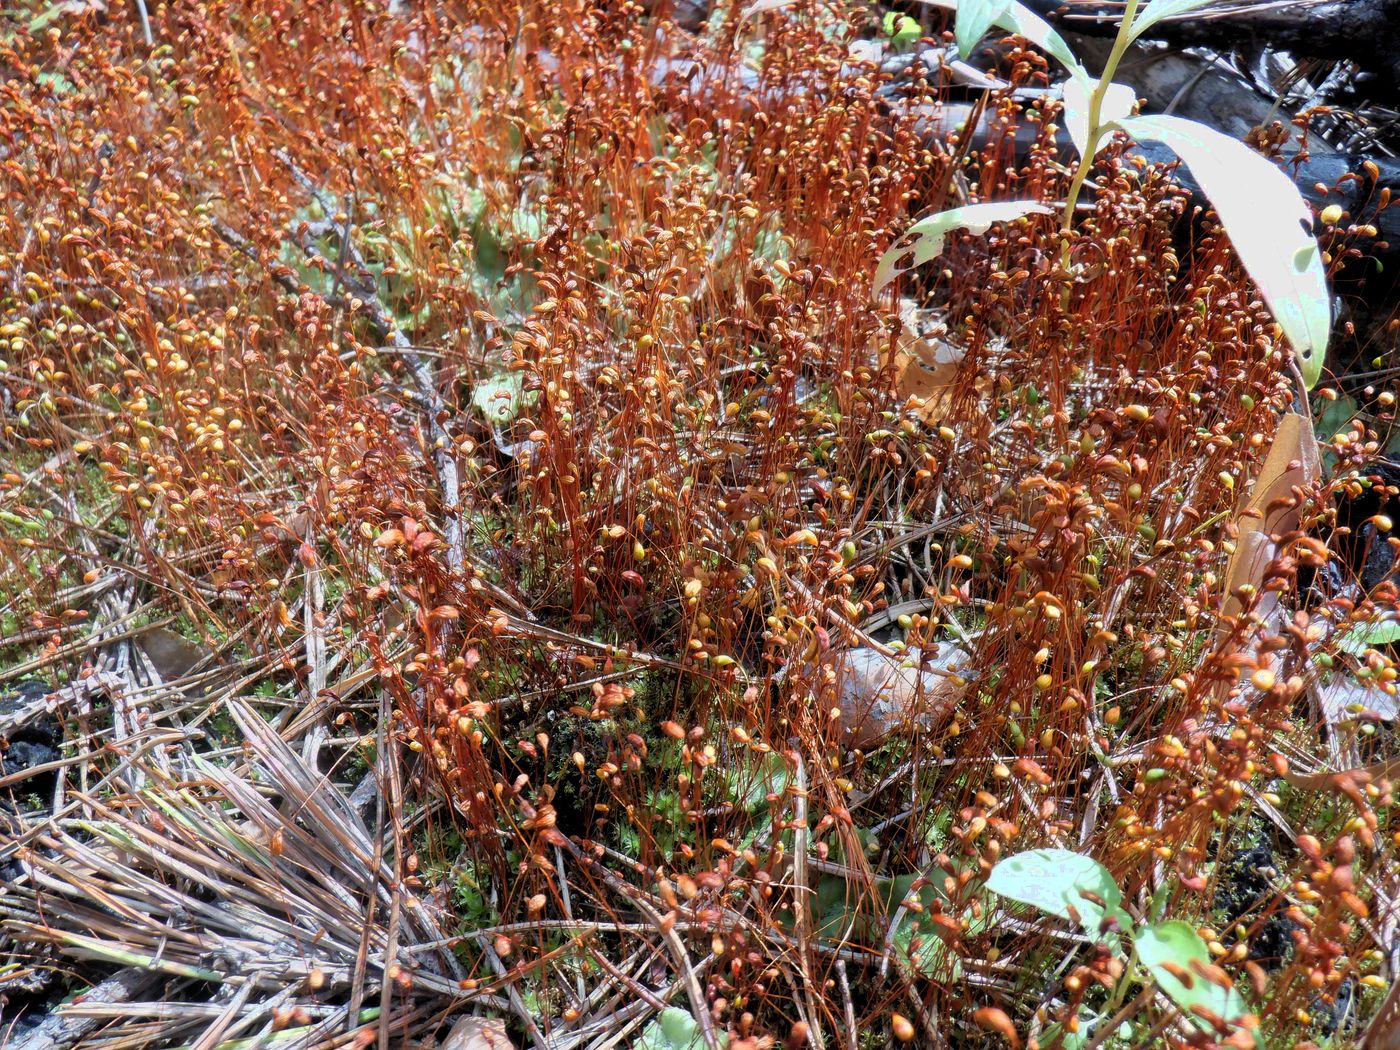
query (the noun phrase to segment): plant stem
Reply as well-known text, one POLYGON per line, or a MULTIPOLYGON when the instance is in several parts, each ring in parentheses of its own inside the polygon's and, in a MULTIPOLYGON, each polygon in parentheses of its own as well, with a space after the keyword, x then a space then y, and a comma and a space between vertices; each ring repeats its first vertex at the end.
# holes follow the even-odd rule
POLYGON ((1094 1035, 1083 1046, 1082 1050, 1095 1050, 1114 1034, 1124 1021, 1129 1020, 1148 1004, 1157 990, 1155 982, 1149 981, 1139 994, 1129 1003, 1100 1025, 1094 1035))
MULTIPOLYGON (((1135 944, 1125 965, 1121 976, 1106 1007, 1106 1011, 1116 1010, 1123 1000, 1134 979, 1137 970, 1138 958, 1136 944, 1135 944)), ((1135 935, 1137 930, 1133 929, 1135 935)))
POLYGON ((1138 0, 1127 0, 1121 24, 1113 46, 1089 102, 1087 143, 1072 180, 1067 196, 1061 223, 1061 266, 1067 266, 1070 246, 1069 242, 1075 207, 1084 182, 1092 169, 1098 142, 1103 130, 1100 124, 1103 102, 1117 68, 1131 41, 1131 29, 1138 6, 1138 0))

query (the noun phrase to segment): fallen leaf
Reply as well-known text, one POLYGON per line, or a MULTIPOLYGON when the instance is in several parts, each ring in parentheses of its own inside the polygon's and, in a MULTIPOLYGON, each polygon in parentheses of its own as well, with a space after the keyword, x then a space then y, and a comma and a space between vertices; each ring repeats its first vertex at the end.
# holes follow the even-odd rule
POLYGON ((939 670, 921 670, 910 661, 891 659, 869 647, 831 652, 823 658, 824 679, 821 701, 839 708, 844 746, 868 751, 900 728, 912 725, 923 727, 954 704, 966 693, 967 683, 945 672, 970 662, 970 655, 960 647, 949 645, 931 665, 939 670))
POLYGON ((1393 981, 1389 991, 1358 1044, 1360 1050, 1400 1050, 1400 982, 1393 981))
POLYGON ((164 681, 170 682, 180 680, 213 655, 204 647, 191 642, 174 632, 163 628, 154 628, 143 633, 136 639, 136 643, 164 681))
MULTIPOLYGON (((1222 611, 1221 632, 1229 630, 1224 621, 1241 613, 1243 608, 1235 593, 1245 584, 1261 587, 1265 570, 1277 555, 1277 536, 1299 529, 1299 508, 1306 491, 1321 478, 1320 456, 1310 417, 1291 412, 1284 415, 1276 431, 1270 450, 1243 506, 1238 521, 1238 536, 1225 573, 1226 596, 1222 611)), ((1279 603, 1275 592, 1266 592, 1260 599, 1258 611, 1265 620, 1279 603)))
POLYGON ((448 1035, 441 1045, 441 1050, 515 1050, 514 1044, 507 1038, 505 1021, 499 1019, 473 1016, 461 1018, 455 1022, 448 1035))
POLYGON ((925 423, 936 424, 947 415, 964 350, 929 333, 933 327, 927 317, 929 312, 917 308, 912 300, 905 298, 900 302, 901 333, 895 345, 893 362, 896 370, 898 393, 907 400, 915 399, 919 402, 912 409, 915 416, 925 423))

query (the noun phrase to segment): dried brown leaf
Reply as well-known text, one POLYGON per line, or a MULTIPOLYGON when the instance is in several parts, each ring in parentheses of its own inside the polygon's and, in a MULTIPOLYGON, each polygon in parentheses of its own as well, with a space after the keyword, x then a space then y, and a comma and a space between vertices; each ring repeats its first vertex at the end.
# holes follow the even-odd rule
POLYGON ((912 300, 906 299, 900 303, 901 333, 895 344, 893 361, 896 371, 898 392, 905 399, 915 399, 919 402, 913 409, 915 416, 925 423, 936 424, 946 417, 951 406, 951 395, 964 353, 961 348, 926 333, 930 327, 927 312, 916 307, 912 300))
MULTIPOLYGON (((1238 523, 1238 537, 1226 571, 1226 595, 1222 617, 1236 617, 1243 609, 1236 592, 1247 584, 1260 588, 1267 565, 1277 556, 1277 537, 1297 529, 1300 524, 1299 509, 1304 493, 1321 478, 1320 456, 1310 417, 1291 412, 1284 415, 1276 431, 1270 450, 1242 508, 1238 523)), ((1261 612, 1266 614, 1278 601, 1271 595, 1265 595, 1261 612)))
POLYGON ((1400 982, 1392 982, 1390 989, 1359 1043, 1360 1050, 1400 1050, 1400 982))
POLYGON ((514 1045, 507 1036, 505 1022, 499 1019, 473 1016, 461 1018, 455 1023, 441 1046, 441 1050, 515 1050, 514 1045))

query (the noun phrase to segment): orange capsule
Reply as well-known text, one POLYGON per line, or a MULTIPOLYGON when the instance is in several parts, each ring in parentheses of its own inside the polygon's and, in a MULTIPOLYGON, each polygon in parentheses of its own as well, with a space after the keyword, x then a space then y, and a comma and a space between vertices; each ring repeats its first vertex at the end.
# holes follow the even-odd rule
POLYGON ((973 1011, 973 1021, 981 1027, 1001 1035, 1014 1050, 1020 1046, 1020 1039, 1010 1018, 1003 1010, 995 1007, 985 1007, 973 1011))

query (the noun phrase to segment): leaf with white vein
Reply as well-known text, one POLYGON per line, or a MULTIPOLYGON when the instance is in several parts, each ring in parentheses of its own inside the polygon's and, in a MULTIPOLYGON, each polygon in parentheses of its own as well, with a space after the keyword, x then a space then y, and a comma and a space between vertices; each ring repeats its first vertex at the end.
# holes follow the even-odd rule
MULTIPOLYGON (((1097 151, 1097 142, 1091 147, 1089 140, 1089 112, 1092 95, 1100 82, 1096 80, 1086 81, 1073 77, 1065 83, 1063 92, 1064 124, 1081 157, 1090 156, 1097 151)), ((1137 102, 1136 91, 1129 85, 1113 83, 1108 86, 1101 106, 1099 122, 1101 128, 1130 115, 1137 102)))
POLYGON ((947 236, 953 229, 964 228, 975 234, 985 233, 992 225, 1017 219, 1029 214, 1053 214, 1053 208, 1037 202, 1022 200, 1016 201, 976 204, 944 211, 928 216, 912 225, 880 259, 875 274, 873 292, 877 294, 895 278, 916 267, 932 260, 941 254, 947 236), (902 259, 912 254, 912 260, 906 265, 900 265, 902 259))
POLYGON ((1005 11, 1011 0, 959 0, 955 24, 955 39, 960 57, 965 59, 990 28, 1005 11))
MULTIPOLYGON (((1014 0, 1009 0, 990 22, 1030 41, 1063 64, 1074 77, 1086 80, 1092 79, 1064 39, 1047 21, 1014 0)), ((931 4, 959 12, 959 22, 963 9, 975 4, 975 12, 984 12, 983 0, 928 0, 931 4)), ((959 50, 964 37, 955 26, 955 33, 959 38, 959 50)), ((981 20, 981 13, 974 13, 974 25, 981 20)))
POLYGON ((765 12, 781 9, 793 5, 797 0, 757 0, 743 11, 741 20, 745 21, 765 12))
POLYGON ((1158 115, 1122 118, 1116 125, 1140 141, 1157 141, 1171 148, 1185 163, 1214 208, 1236 252, 1292 347, 1307 386, 1312 388, 1320 377, 1331 329, 1330 301, 1321 253, 1311 230, 1312 214, 1293 181, 1272 162, 1238 140, 1199 123, 1174 116, 1158 115))

